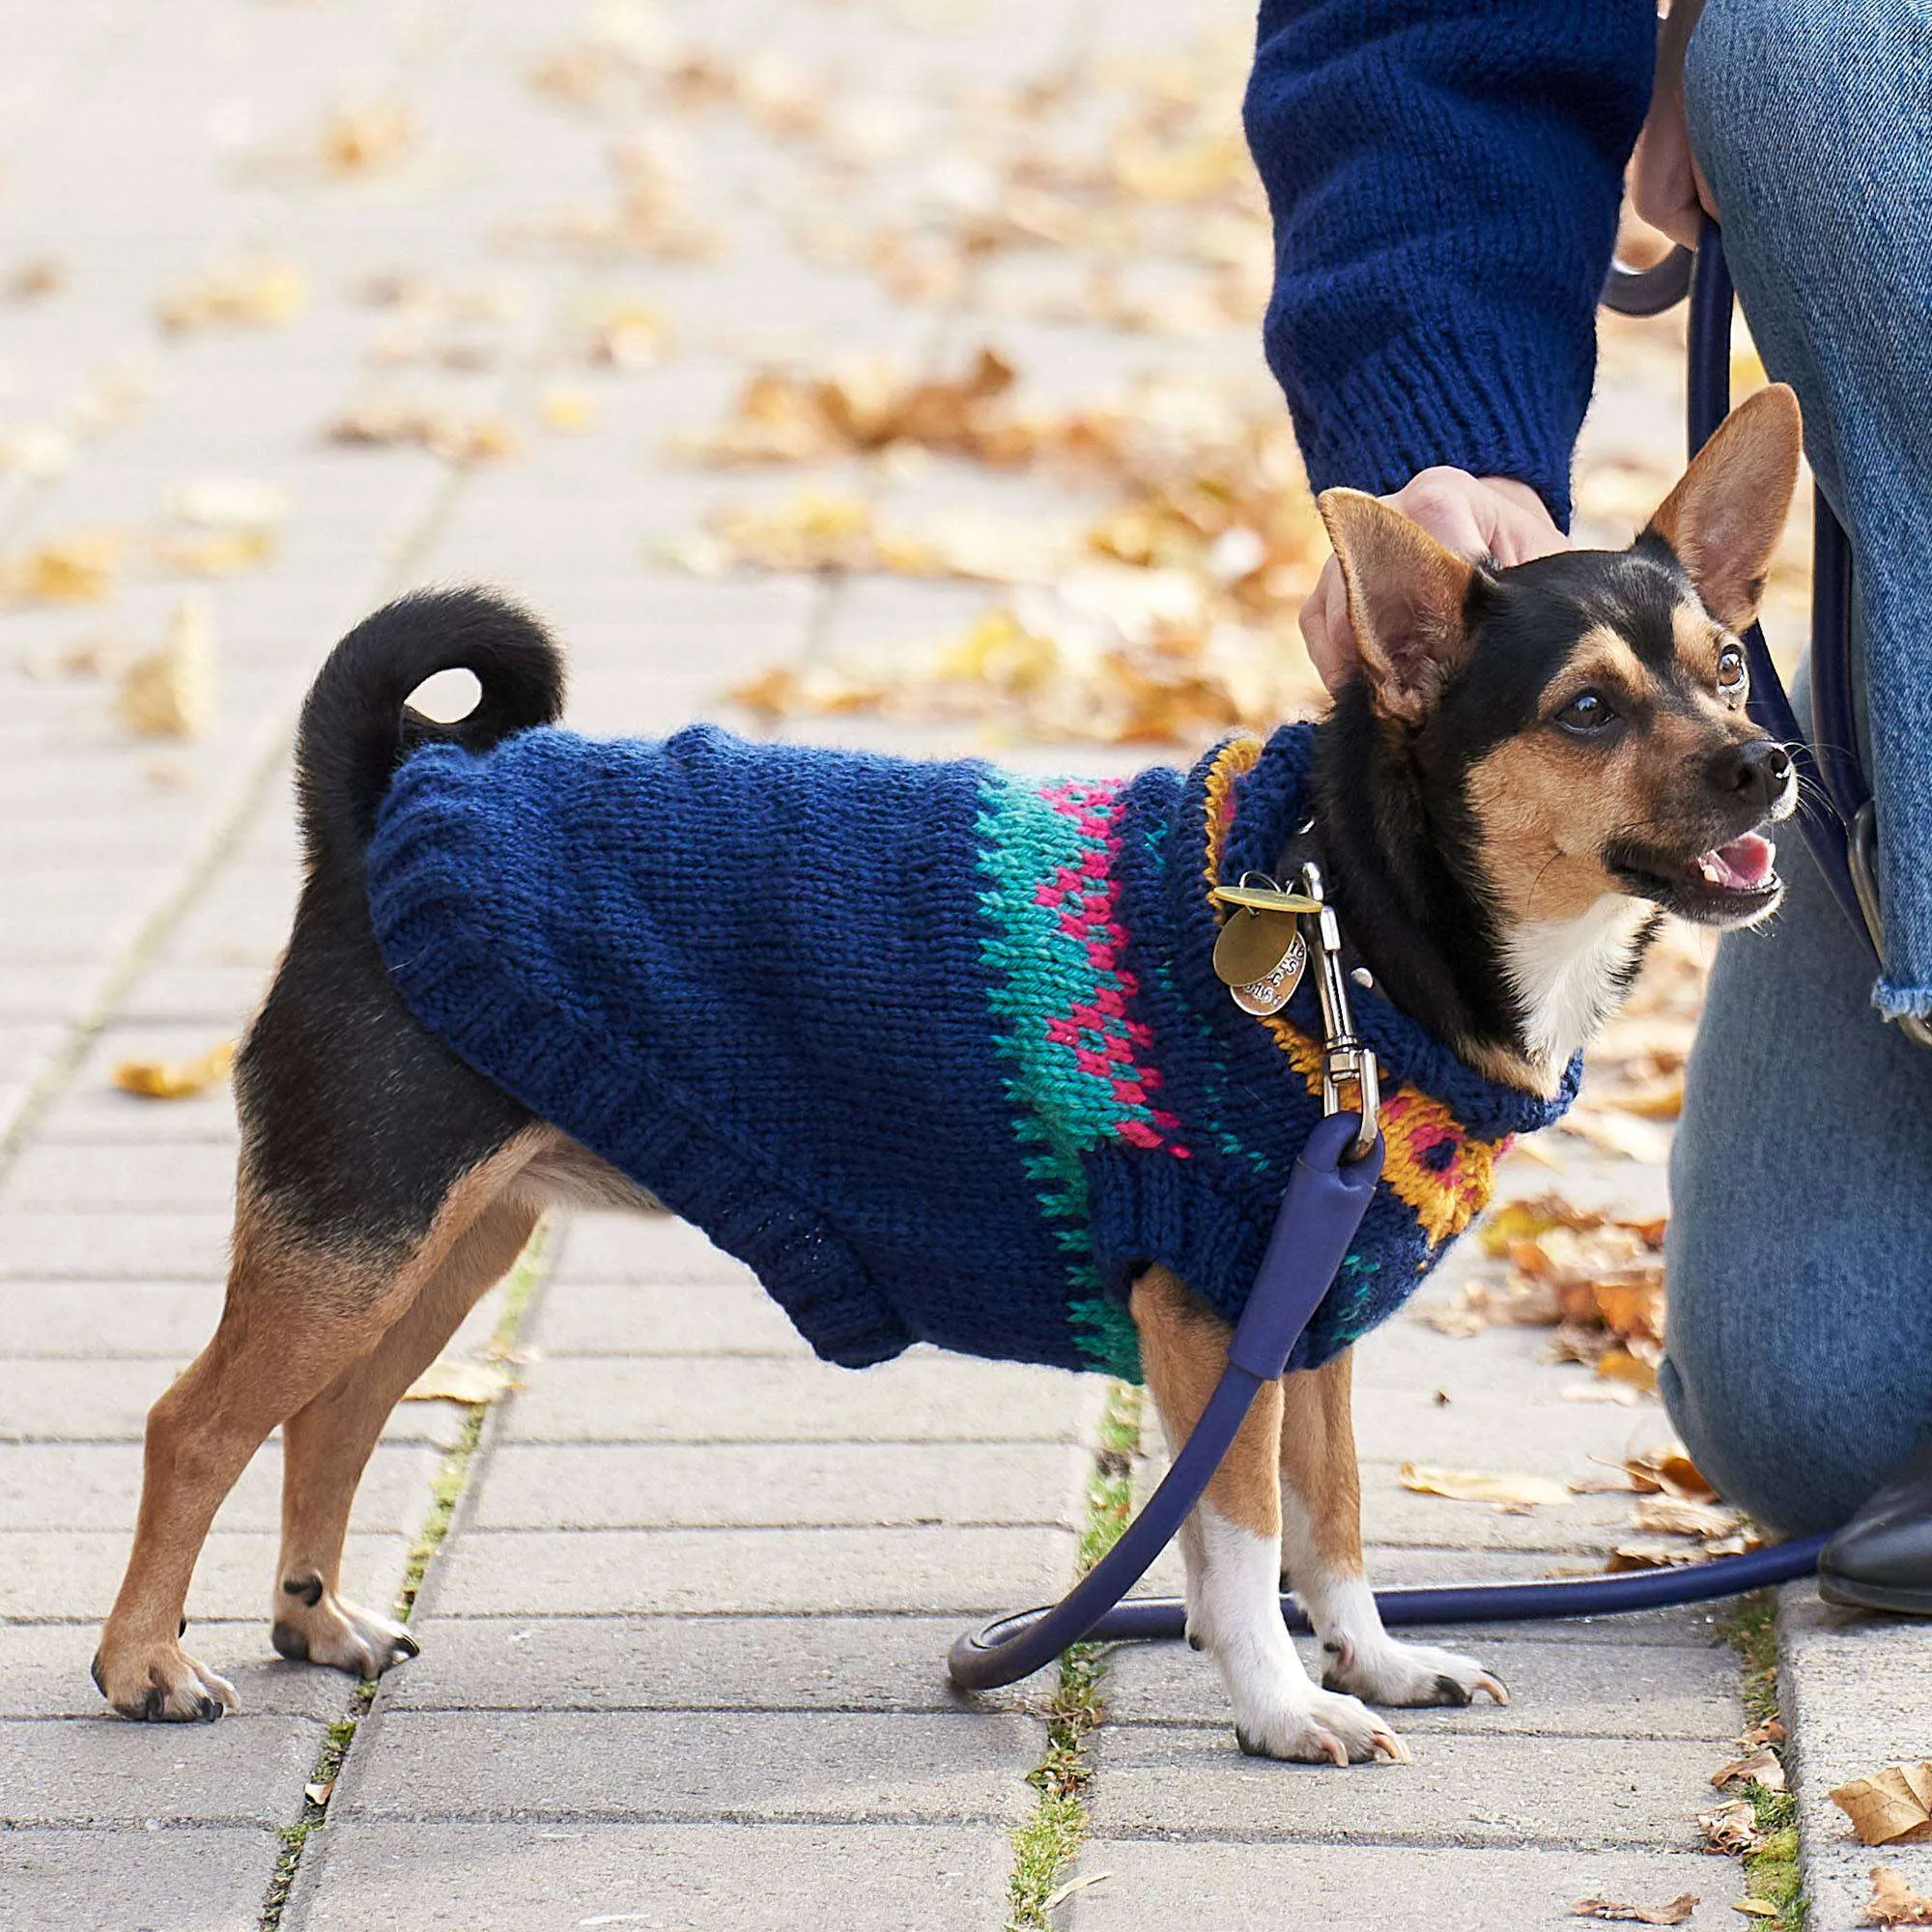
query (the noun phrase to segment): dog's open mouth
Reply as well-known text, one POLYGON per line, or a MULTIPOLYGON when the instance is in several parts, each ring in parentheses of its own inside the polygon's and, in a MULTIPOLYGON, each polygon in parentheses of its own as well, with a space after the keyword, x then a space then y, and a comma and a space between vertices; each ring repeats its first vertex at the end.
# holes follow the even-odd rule
POLYGON ((1614 867, 1637 895, 1648 898, 1688 921, 1719 927, 1747 923, 1772 910, 1782 894, 1782 882, 1775 868, 1776 848, 1770 839, 1753 830, 1687 861, 1672 861, 1655 853, 1625 854, 1614 867))

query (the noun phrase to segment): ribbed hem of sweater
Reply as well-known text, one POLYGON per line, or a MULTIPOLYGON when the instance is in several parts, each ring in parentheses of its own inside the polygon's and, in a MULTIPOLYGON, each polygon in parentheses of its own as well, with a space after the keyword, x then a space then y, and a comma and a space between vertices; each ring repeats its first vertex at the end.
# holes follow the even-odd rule
POLYGON ((538 1093, 567 1091, 580 1096, 572 1117, 574 1136, 590 1151, 648 1187, 671 1211, 702 1228, 715 1244, 752 1268, 817 1355, 838 1366, 858 1369, 896 1356, 916 1340, 860 1262, 823 1218, 789 1197, 784 1177, 731 1146, 679 1096, 635 1067, 618 1065, 599 1034, 509 981, 501 959, 464 939, 441 901, 462 896, 420 846, 388 864, 385 892, 376 904, 377 937, 392 978, 416 1019, 446 1043, 463 1039, 478 1071, 536 1112, 538 1093))
POLYGON ((1449 465, 1478 476, 1511 477, 1536 490, 1559 526, 1568 529, 1573 506, 1568 457, 1577 431, 1561 397, 1539 392, 1539 384, 1511 379, 1512 355, 1479 336, 1402 339, 1350 363, 1345 377, 1328 384, 1320 398, 1299 396, 1293 369, 1278 365, 1275 371, 1287 390, 1312 489, 1347 486, 1378 495, 1394 493, 1424 469, 1449 465))

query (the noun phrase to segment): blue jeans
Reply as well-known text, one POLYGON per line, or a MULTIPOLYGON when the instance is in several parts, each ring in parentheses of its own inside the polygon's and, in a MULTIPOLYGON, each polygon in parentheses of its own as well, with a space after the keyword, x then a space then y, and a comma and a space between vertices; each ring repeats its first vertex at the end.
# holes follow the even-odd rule
POLYGON ((1767 368, 1799 390, 1812 465, 1853 540, 1869 767, 1878 803, 1887 966, 1881 980, 1790 827, 1779 845, 1789 897, 1770 927, 1724 940, 1688 1079, 1685 1113, 1673 1158, 1665 1402, 1692 1455, 1727 1494, 1766 1524, 1792 1534, 1837 1524, 1898 1464, 1932 1439, 1932 1052, 1912 1045, 1873 1011, 1932 1013, 1932 0, 1709 0, 1690 45, 1685 90, 1693 146, 1721 212, 1727 254, 1767 368))

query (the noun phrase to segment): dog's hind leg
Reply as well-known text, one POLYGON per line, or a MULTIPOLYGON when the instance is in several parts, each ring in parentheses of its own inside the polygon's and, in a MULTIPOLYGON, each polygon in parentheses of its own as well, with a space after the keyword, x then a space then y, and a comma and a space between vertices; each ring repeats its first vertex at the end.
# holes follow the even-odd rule
MULTIPOLYGON (((1239 1745, 1250 1755, 1344 1764, 1385 1756, 1406 1762, 1407 1750, 1384 1722, 1354 1698, 1311 1684, 1280 1613, 1277 1590, 1282 1520, 1278 1463, 1282 1396, 1279 1385, 1264 1386, 1198 1506, 1183 1524, 1180 1540, 1187 1570, 1189 1638, 1213 1655, 1229 1690, 1239 1745)), ((1140 1334, 1144 1368, 1172 1450, 1178 1451, 1198 1423, 1224 1365, 1230 1329, 1165 1268, 1153 1268, 1136 1283, 1129 1305, 1140 1334)))
POLYGON ((1467 1705, 1478 1690, 1499 1703, 1507 1702, 1507 1691, 1498 1679, 1471 1660, 1441 1648, 1401 1642, 1386 1633, 1365 1574, 1360 1526, 1360 1485, 1351 1411, 1351 1354, 1346 1350, 1317 1370, 1284 1377, 1280 1450, 1283 1582, 1293 1589, 1313 1624, 1323 1654, 1322 1685, 1373 1702, 1391 1706, 1467 1705))
POLYGON ((308 1402, 397 1319, 412 1295, 391 1258, 335 1253, 249 1205, 244 1185, 224 1314, 209 1346, 157 1401, 148 1416, 141 1506, 128 1565, 94 1662, 94 1681, 110 1703, 128 1718, 174 1720, 214 1718, 237 1702, 231 1686, 189 1657, 180 1645, 185 1596, 195 1563, 215 1511, 257 1448, 275 1426, 308 1402))
POLYGON ((364 1468, 390 1412, 413 1380, 436 1357, 478 1298, 510 1268, 529 1238, 541 1206, 514 1189, 482 1208, 401 1318, 376 1343, 285 1423, 281 1549, 271 1610, 271 1641, 279 1654, 372 1678, 417 1651, 416 1641, 399 1622, 343 1600, 339 1593, 339 1572, 350 1512, 364 1468))

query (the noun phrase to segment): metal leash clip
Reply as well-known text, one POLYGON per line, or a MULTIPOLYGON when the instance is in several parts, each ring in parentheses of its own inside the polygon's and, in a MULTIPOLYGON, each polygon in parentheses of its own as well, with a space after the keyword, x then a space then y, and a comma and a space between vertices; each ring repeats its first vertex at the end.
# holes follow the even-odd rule
POLYGON ((1324 1115, 1331 1116, 1348 1109, 1359 1112, 1359 1124, 1351 1145, 1350 1159, 1360 1159, 1373 1149, 1379 1135, 1378 1070, 1375 1055, 1355 1035, 1346 978, 1341 962, 1342 937, 1332 907, 1326 902, 1320 868, 1311 861, 1302 867, 1302 891, 1318 907, 1308 921, 1315 928, 1319 994, 1323 1019, 1322 1101, 1324 1115))

